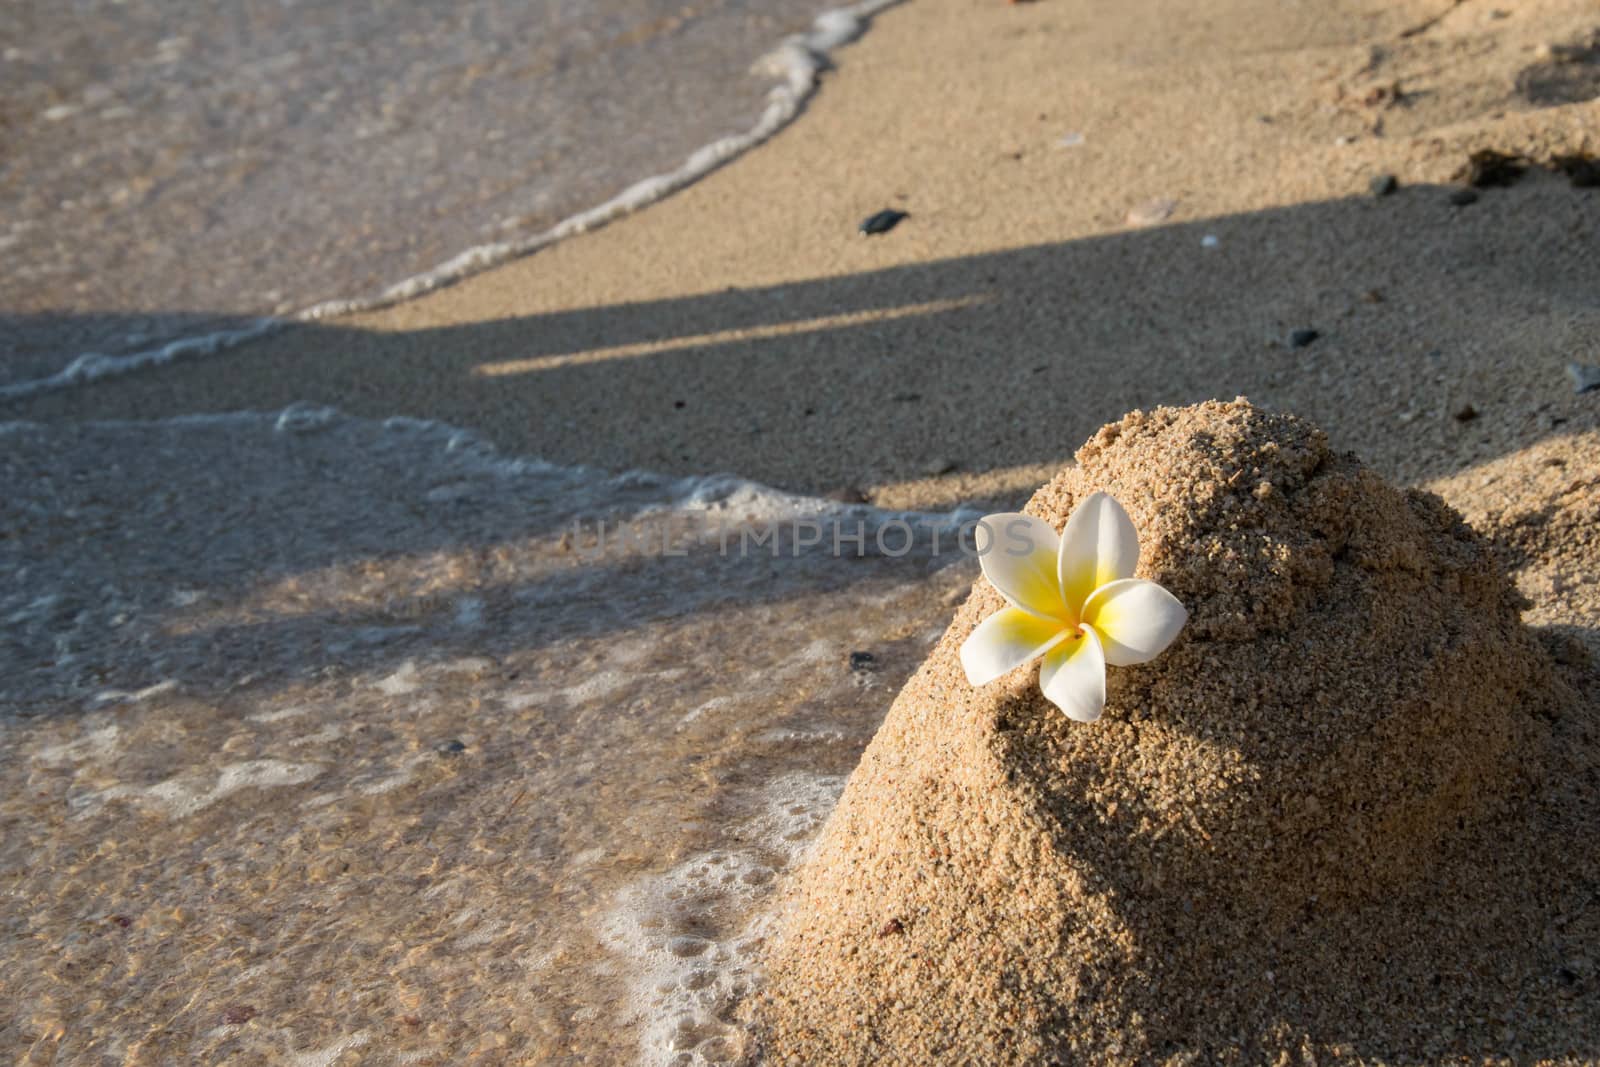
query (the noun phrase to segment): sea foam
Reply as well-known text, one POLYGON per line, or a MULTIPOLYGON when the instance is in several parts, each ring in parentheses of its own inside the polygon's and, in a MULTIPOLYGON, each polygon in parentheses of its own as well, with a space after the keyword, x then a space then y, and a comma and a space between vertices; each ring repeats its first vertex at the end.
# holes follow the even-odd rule
POLYGON ((732 1008, 760 979, 759 957, 772 916, 756 907, 766 899, 779 872, 801 859, 844 788, 842 777, 792 774, 772 782, 762 797, 761 809, 732 836, 749 847, 701 853, 660 875, 642 879, 620 893, 599 922, 601 940, 622 962, 629 981, 632 1013, 640 1026, 641 1063, 685 1067, 734 1061, 743 1051, 744 1033, 730 1018, 732 1008))

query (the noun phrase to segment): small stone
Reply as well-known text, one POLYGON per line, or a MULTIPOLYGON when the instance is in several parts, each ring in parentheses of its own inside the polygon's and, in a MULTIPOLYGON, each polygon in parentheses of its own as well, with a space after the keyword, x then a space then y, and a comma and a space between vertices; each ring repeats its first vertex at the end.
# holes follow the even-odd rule
POLYGON ((439 743, 435 746, 435 750, 439 755, 452 756, 457 755, 465 751, 467 747, 463 742, 458 739, 449 739, 439 743))
POLYGON ((1600 186, 1600 157, 1587 153, 1555 155, 1551 160, 1551 166, 1568 178, 1573 186, 1579 188, 1591 188, 1600 186))
POLYGON ((850 504, 862 504, 871 502, 869 496, 862 490, 855 486, 846 486, 827 491, 825 498, 832 501, 850 504))
POLYGON ((1450 204, 1458 207, 1471 205, 1479 200, 1479 194, 1472 188, 1461 188, 1452 191, 1449 197, 1450 204))
POLYGON ((1467 162, 1454 176, 1458 180, 1463 180, 1470 186, 1477 188, 1496 186, 1509 186, 1519 180, 1527 170, 1527 159, 1516 154, 1499 152, 1493 149, 1482 149, 1471 154, 1467 162))
POLYGON ((1473 420, 1478 417, 1479 413, 1471 403, 1468 403, 1454 411, 1453 416, 1456 421, 1465 423, 1473 420))
POLYGON ((247 1004, 236 1004, 228 1007, 222 1012, 222 1022, 226 1025, 241 1025, 255 1017, 258 1013, 257 1009, 247 1004))
POLYGON ((1600 389, 1600 366, 1589 365, 1576 363, 1569 363, 1566 368, 1568 374, 1574 385, 1574 391, 1579 395, 1595 389, 1600 389))
POLYGON ((879 930, 877 936, 880 938, 902 934, 904 931, 904 926, 902 922, 899 918, 890 918, 879 930))
POLYGON ((1383 303, 1387 300, 1381 290, 1375 289, 1369 289, 1362 294, 1361 298, 1364 303, 1373 304, 1378 304, 1383 303))
POLYGON ((1149 226, 1162 222, 1172 215, 1178 203, 1174 198, 1156 198, 1137 204, 1127 212, 1126 221, 1133 226, 1149 226))
POLYGON ((951 460, 942 458, 931 461, 924 466, 923 471, 926 475, 935 477, 950 473, 957 469, 957 463, 951 460))
POLYGON ((861 672, 873 671, 877 669, 876 655, 868 651, 852 651, 849 655, 849 666, 852 671, 861 672))
POLYGON ((1373 177, 1369 182, 1369 190, 1374 197, 1386 197, 1396 192, 1399 186, 1398 179, 1392 174, 1384 173, 1373 177))
POLYGON ((886 233, 894 228, 904 219, 908 217, 908 213, 894 209, 884 209, 870 216, 861 223, 859 229, 860 233, 865 236, 871 236, 886 233))
POLYGON ((1288 346, 1293 349, 1305 348, 1310 345, 1320 337, 1320 332, 1314 329, 1306 328, 1294 329, 1288 336, 1288 346))

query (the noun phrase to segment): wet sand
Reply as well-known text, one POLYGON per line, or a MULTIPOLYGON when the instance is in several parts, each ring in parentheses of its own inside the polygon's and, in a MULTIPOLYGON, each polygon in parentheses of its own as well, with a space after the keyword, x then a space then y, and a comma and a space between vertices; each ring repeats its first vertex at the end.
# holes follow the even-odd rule
POLYGON ((760 904, 817 831, 893 694, 931 646, 973 570, 930 548, 840 561, 822 549, 740 552, 744 530, 763 534, 790 505, 737 492, 689 507, 670 483, 608 482, 573 472, 495 462, 447 430, 298 413, 294 416, 5 430, 0 477, 16 487, 0 525, 6 714, 0 721, 0 878, 11 901, 0 927, 0 1050, 13 1062, 124 1062, 507 1063, 727 1062, 746 1048, 732 1013, 753 982, 762 935, 760 904))

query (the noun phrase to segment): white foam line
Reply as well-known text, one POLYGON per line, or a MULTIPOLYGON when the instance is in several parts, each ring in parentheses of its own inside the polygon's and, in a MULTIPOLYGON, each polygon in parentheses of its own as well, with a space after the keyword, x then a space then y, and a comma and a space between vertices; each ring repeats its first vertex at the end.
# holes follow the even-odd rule
MULTIPOLYGON (((439 421, 403 416, 374 420, 345 413, 334 408, 298 402, 276 412, 243 411, 180 414, 159 419, 113 419, 85 422, 82 427, 148 432, 161 427, 236 427, 266 429, 278 435, 305 435, 364 425, 380 427, 387 435, 431 442, 464 473, 481 473, 497 478, 541 477, 564 487, 586 489, 595 494, 633 494, 638 516, 675 509, 692 512, 733 512, 768 521, 829 516, 864 520, 869 531, 895 521, 948 533, 982 517, 983 511, 962 505, 950 511, 893 510, 862 503, 847 503, 781 490, 732 473, 674 476, 636 469, 614 474, 589 466, 556 464, 543 459, 504 454, 470 430, 439 421)), ((22 419, 0 422, 0 435, 51 432, 51 424, 22 419)))
POLYGON ((860 36, 871 18, 902 0, 862 0, 854 4, 828 10, 817 16, 808 32, 788 37, 757 64, 783 80, 768 92, 766 107, 755 124, 743 133, 726 136, 696 150, 676 170, 642 179, 605 202, 570 217, 543 232, 516 239, 473 246, 433 268, 392 285, 373 297, 324 301, 289 315, 254 319, 248 326, 174 340, 161 346, 117 356, 88 353, 77 356, 64 369, 45 377, 0 386, 0 402, 80 385, 183 358, 207 356, 274 333, 291 325, 383 308, 434 291, 489 268, 532 253, 567 238, 594 230, 670 195, 746 151, 766 141, 794 119, 817 88, 820 74, 830 65, 830 52, 860 36))

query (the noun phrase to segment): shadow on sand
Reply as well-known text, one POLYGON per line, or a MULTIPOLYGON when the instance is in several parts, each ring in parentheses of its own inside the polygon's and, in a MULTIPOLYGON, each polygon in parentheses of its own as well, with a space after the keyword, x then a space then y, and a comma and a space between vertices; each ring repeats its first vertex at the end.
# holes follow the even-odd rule
MULTIPOLYGON (((217 355, 0 406, 0 418, 161 417, 193 410, 275 410, 305 400, 376 418, 404 413, 477 429, 503 451, 562 463, 687 475, 726 470, 780 488, 819 492, 850 486, 893 486, 954 466, 947 491, 922 490, 921 502, 951 504, 985 490, 962 476, 1062 462, 1101 425, 1134 408, 1238 395, 1311 418, 1386 475, 1410 482, 1446 474, 1545 436, 1595 425, 1600 405, 1574 395, 1562 368, 1600 325, 1600 272, 1586 238, 1600 223, 1600 198, 1540 174, 1460 208, 1442 187, 1408 187, 1392 197, 1324 202, 849 275, 637 303, 604 305, 457 325, 368 329, 356 322, 296 325, 271 338, 217 355), (1318 331, 1314 343, 1294 349, 1287 337, 1296 329, 1318 331)), ((35 317, 10 323, 36 336, 52 325, 35 317)))

